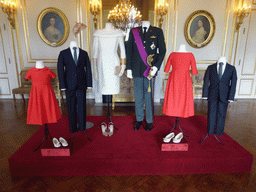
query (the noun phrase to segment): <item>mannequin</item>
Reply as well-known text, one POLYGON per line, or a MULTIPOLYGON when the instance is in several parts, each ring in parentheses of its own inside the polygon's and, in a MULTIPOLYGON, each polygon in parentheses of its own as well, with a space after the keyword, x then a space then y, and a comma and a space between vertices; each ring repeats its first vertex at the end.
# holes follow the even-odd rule
POLYGON ((221 56, 216 63, 208 66, 204 77, 203 92, 202 96, 207 98, 208 102, 208 114, 207 125, 208 133, 205 138, 202 142, 206 139, 208 135, 213 134, 219 143, 223 144, 217 139, 216 135, 221 136, 223 135, 225 123, 227 108, 229 102, 234 101, 235 91, 236 91, 237 75, 235 67, 227 63, 227 60, 225 56, 221 56), (222 73, 219 75, 221 69, 222 73), (219 65, 222 63, 222 66, 219 65))
POLYGON ((39 69, 41 69, 45 67, 44 62, 42 61, 36 61, 36 66, 35 67, 39 69))
POLYGON ((61 90, 65 90, 67 99, 68 112, 70 131, 72 133, 76 133, 77 135, 79 129, 85 133, 86 125, 86 90, 88 87, 92 87, 92 81, 91 66, 88 54, 87 52, 79 48, 76 41, 71 41, 69 47, 61 51, 58 58, 57 69, 58 69, 59 85, 61 90), (78 126, 77 123, 77 114, 78 116, 78 126), (76 50, 72 49, 76 47, 76 50))
POLYGON ((186 45, 184 44, 180 44, 179 50, 176 52, 187 52, 186 47, 186 45))
POLYGON ((53 89, 51 85, 51 79, 56 78, 56 74, 53 73, 49 68, 44 65, 43 61, 36 61, 36 65, 27 72, 25 79, 31 79, 32 83, 32 87, 30 93, 28 108, 27 117, 27 124, 45 125, 45 130, 44 137, 41 144, 35 151, 39 149, 43 143, 45 139, 48 139, 48 134, 52 138, 49 132, 47 125, 49 123, 55 123, 62 117, 60 111, 58 103, 53 89))
POLYGON ((109 107, 111 95, 119 94, 120 90, 120 76, 122 76, 126 67, 125 62, 126 57, 124 43, 124 34, 119 30, 114 27, 112 23, 106 23, 105 28, 101 30, 97 30, 94 34, 93 51, 93 64, 95 68, 97 79, 98 79, 99 89, 102 95, 106 95, 108 106, 108 113, 107 117, 112 125, 112 121, 110 116, 109 107), (117 50, 118 46, 120 48, 121 66, 120 65, 120 61, 117 50))
POLYGON ((123 33, 119 30, 114 28, 113 23, 106 23, 105 28, 101 30, 97 30, 94 34, 93 55, 93 64, 95 67, 97 79, 99 78, 100 90, 103 95, 110 95, 119 94, 120 90, 120 78, 117 77, 122 76, 126 67, 125 62, 125 57, 126 59, 123 37, 123 33), (121 47, 120 48, 121 54, 121 67, 119 58, 117 54, 117 46, 121 47), (120 70, 119 74, 115 75, 115 68, 120 66, 120 70), (96 63, 98 58, 98 64, 96 63))
POLYGON ((168 74, 171 66, 172 70, 170 73, 165 91, 165 95, 163 107, 163 114, 170 116, 175 116, 176 120, 175 124, 171 132, 172 132, 174 128, 178 125, 181 132, 182 132, 179 123, 179 117, 187 118, 194 115, 193 87, 191 78, 190 73, 190 67, 192 71, 192 75, 198 74, 195 58, 191 52, 187 52, 185 44, 181 44, 178 51, 171 53, 166 64, 164 72, 168 74))
POLYGON ((166 52, 166 48, 162 29, 155 27, 151 26, 149 21, 142 21, 142 27, 134 28, 130 31, 129 38, 127 42, 127 60, 126 64, 127 70, 127 77, 135 79, 134 80, 135 110, 136 116, 136 122, 134 126, 134 130, 138 130, 143 123, 144 115, 144 103, 145 101, 146 121, 146 125, 145 130, 149 132, 152 128, 153 118, 153 93, 154 77, 157 73, 160 68, 164 58, 166 52), (149 90, 151 83, 153 91, 149 90), (148 61, 152 60, 149 66, 148 61))

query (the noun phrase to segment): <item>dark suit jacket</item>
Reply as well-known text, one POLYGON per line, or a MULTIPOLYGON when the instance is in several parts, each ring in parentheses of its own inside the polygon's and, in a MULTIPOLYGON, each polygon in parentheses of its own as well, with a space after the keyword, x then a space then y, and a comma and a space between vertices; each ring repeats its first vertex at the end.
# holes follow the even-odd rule
POLYGON ((88 86, 89 87, 92 87, 92 79, 91 66, 89 58, 87 52, 81 49, 79 49, 79 55, 77 64, 76 66, 69 47, 66 49, 61 51, 58 58, 57 68, 58 70, 59 85, 60 89, 66 88, 68 90, 75 90, 73 89, 77 88, 80 90, 86 90, 88 86))
POLYGON ((220 81, 217 72, 217 63, 214 64, 210 65, 207 69, 204 77, 203 92, 203 97, 207 97, 209 101, 210 100, 213 99, 217 99, 219 98, 221 102, 228 103, 228 100, 234 100, 235 92, 236 91, 237 75, 235 67, 227 63, 223 74, 221 79, 220 81))
MULTIPOLYGON (((166 47, 163 33, 162 29, 155 27, 150 26, 146 34, 145 33, 145 38, 144 40, 143 34, 142 27, 138 27, 143 44, 148 55, 154 54, 152 65, 157 67, 158 69, 159 70, 163 61, 166 51, 166 47), (151 47, 154 43, 155 47, 153 50, 151 47), (157 48, 159 48, 159 55, 157 52, 157 48)), ((129 40, 126 44, 126 66, 127 70, 131 69, 133 77, 143 77, 143 74, 147 67, 146 66, 142 60, 136 45, 133 34, 131 29, 129 36, 129 40)))

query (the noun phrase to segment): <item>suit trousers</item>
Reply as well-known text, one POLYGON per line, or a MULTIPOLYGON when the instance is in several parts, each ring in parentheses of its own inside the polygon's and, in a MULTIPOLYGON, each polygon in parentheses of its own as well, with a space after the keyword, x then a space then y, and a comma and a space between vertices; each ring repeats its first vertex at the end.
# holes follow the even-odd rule
POLYGON ((84 131, 86 128, 86 90, 81 90, 75 89, 73 90, 69 90, 71 91, 66 90, 67 104, 69 121, 70 131, 72 133, 77 132, 79 126, 79 130, 80 130, 84 131), (78 114, 78 128, 77 125, 77 112, 78 114))
POLYGON ((143 121, 144 117, 144 100, 145 102, 146 118, 146 122, 148 123, 152 123, 153 121, 153 109, 152 92, 148 92, 149 83, 150 81, 151 91, 153 91, 152 83, 152 79, 149 81, 147 78, 143 77, 134 77, 134 88, 135 104, 135 108, 136 120, 139 121, 143 121))
POLYGON ((216 134, 222 137, 224 130, 226 115, 227 111, 228 103, 224 103, 222 102, 218 99, 214 99, 212 100, 208 100, 208 123, 207 121, 208 134, 216 134), (215 125, 216 127, 216 133, 214 133, 215 125))

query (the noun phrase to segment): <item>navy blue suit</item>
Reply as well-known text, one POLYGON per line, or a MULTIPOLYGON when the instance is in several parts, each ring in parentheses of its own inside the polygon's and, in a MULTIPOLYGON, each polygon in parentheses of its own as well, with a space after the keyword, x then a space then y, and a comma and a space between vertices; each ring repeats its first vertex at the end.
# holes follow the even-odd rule
POLYGON ((227 63, 226 62, 226 67, 223 74, 220 80, 217 71, 217 63, 209 65, 205 73, 204 79, 203 90, 203 97, 208 97, 208 121, 207 126, 208 130, 208 134, 216 134, 222 137, 224 130, 225 122, 227 109, 228 105, 228 100, 234 100, 235 92, 236 91, 237 75, 235 67, 227 63), (214 133, 215 125, 216 127, 216 133, 214 133))
POLYGON ((87 87, 92 87, 92 79, 91 66, 90 62, 89 57, 86 51, 79 49, 79 54, 78 58, 77 65, 75 63, 71 53, 70 48, 68 48, 60 52, 58 59, 57 67, 58 71, 59 85, 60 89, 66 89, 66 93, 68 110, 69 122, 70 128, 70 132, 77 132, 77 106, 78 108, 78 113, 79 129, 84 131, 86 128, 86 91, 87 87))

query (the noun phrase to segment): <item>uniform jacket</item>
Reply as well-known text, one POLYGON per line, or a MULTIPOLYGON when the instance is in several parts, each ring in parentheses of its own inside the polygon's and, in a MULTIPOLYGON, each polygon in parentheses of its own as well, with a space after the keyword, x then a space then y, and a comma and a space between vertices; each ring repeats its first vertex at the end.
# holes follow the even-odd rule
POLYGON ((221 102, 228 103, 228 100, 234 100, 235 92, 236 91, 237 75, 235 67, 227 63, 226 62, 226 67, 222 76, 221 80, 220 81, 218 76, 217 69, 217 63, 210 65, 207 69, 204 77, 203 92, 203 97, 207 97, 209 99, 207 100, 215 99, 219 99, 221 102))
POLYGON ((73 89, 77 88, 81 90, 86 90, 88 86, 89 87, 92 87, 92 79, 91 66, 90 62, 89 57, 86 51, 79 49, 79 54, 78 58, 77 65, 75 64, 70 48, 68 48, 60 52, 58 59, 57 67, 58 71, 59 85, 60 89, 75 90, 73 89))
MULTIPOLYGON (((158 69, 159 70, 163 61, 166 51, 166 47, 164 39, 164 37, 162 29, 155 27, 150 26, 148 30, 145 34, 145 39, 142 29, 142 27, 138 27, 138 30, 142 39, 143 44, 148 55, 154 54, 152 65, 157 67, 158 69), (157 49, 159 49, 159 53, 158 54, 157 49)), ((142 60, 136 45, 133 34, 132 30, 131 30, 129 35, 129 39, 127 43, 126 44, 126 66, 127 70, 131 69, 133 77, 143 77, 143 74, 147 67, 146 66, 142 60)))

